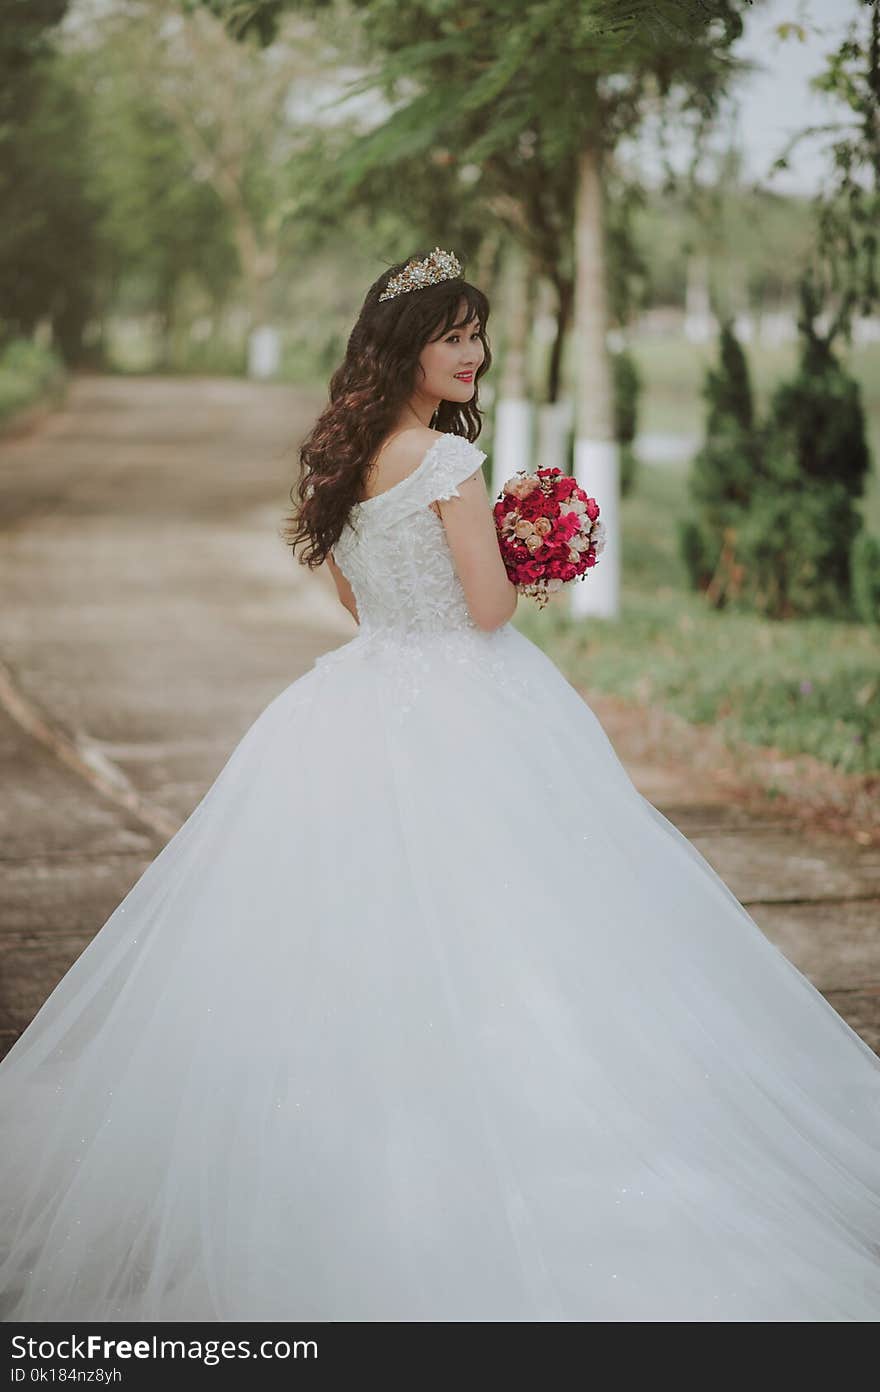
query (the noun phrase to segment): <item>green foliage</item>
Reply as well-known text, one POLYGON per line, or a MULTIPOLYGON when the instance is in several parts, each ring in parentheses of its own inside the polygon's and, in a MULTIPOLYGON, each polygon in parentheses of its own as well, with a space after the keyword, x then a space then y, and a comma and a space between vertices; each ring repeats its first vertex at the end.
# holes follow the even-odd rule
POLYGON ((820 481, 838 479, 853 498, 862 496, 870 463, 859 384, 844 370, 831 347, 831 335, 821 335, 815 327, 823 306, 809 273, 801 285, 801 311, 799 326, 802 347, 800 368, 793 380, 778 387, 771 402, 771 449, 777 456, 774 473, 820 481))
POLYGON ((18 90, 31 65, 50 54, 54 30, 63 18, 68 7, 69 0, 3 0, 3 12, 0 24, 0 116, 14 109, 18 90))
POLYGON ((754 426, 754 409, 747 361, 729 320, 721 328, 718 366, 708 368, 702 392, 707 407, 705 441, 692 462, 689 489, 697 517, 682 522, 679 529, 680 553, 694 588, 703 591, 711 604, 722 608, 736 595, 742 580, 736 538, 749 509, 761 472, 760 437, 754 426))
POLYGON ((772 618, 781 619, 820 613, 845 619, 849 614, 849 558, 851 543, 862 522, 843 483, 830 479, 821 484, 782 474, 759 487, 737 539, 737 557, 742 570, 741 602, 772 618))
POLYGON ((302 149, 316 126, 303 94, 321 85, 339 50, 320 43, 309 24, 297 26, 295 37, 266 52, 256 38, 236 43, 247 5, 221 6, 226 28, 204 6, 191 4, 172 25, 157 25, 150 5, 113 6, 89 43, 71 44, 70 64, 87 108, 92 184, 100 205, 102 346, 117 366, 169 370, 223 370, 243 362, 244 340, 253 324, 282 322, 308 269, 316 224, 309 186, 315 166, 302 149), (139 333, 117 321, 141 319, 139 333), (296 94, 303 115, 295 117, 291 97, 296 94))
POLYGON ((710 436, 723 432, 731 425, 747 433, 751 431, 754 423, 752 392, 746 357, 734 333, 732 324, 728 321, 723 324, 720 339, 720 363, 718 369, 709 369, 705 392, 708 407, 707 430, 710 436))
POLYGON ((269 46, 277 36, 279 23, 284 10, 295 7, 289 0, 180 0, 183 11, 193 10, 201 4, 222 21, 232 37, 242 41, 253 38, 262 46, 269 46))
POLYGON ((679 553, 689 578, 692 589, 706 591, 716 570, 721 546, 711 544, 713 540, 692 517, 683 517, 676 520, 676 533, 679 553))
POLYGON ((851 607, 851 551, 863 523, 856 501, 863 495, 870 464, 865 418, 859 386, 834 355, 828 337, 821 337, 815 326, 820 304, 809 276, 802 286, 801 359, 796 375, 774 391, 765 431, 764 462, 766 476, 741 539, 741 553, 747 576, 745 593, 759 610, 777 618, 818 612, 844 617, 851 607))
POLYGON ((721 329, 719 364, 707 370, 702 394, 707 406, 705 444, 694 459, 691 480, 691 495, 711 530, 720 532, 728 525, 737 525, 741 512, 749 506, 759 468, 751 385, 745 356, 729 321, 721 329))
POLYGON ((6 420, 20 410, 42 399, 56 400, 63 391, 65 376, 62 364, 55 354, 30 340, 13 338, 0 352, 0 421, 6 420))
POLYGON ((809 278, 802 287, 801 356, 796 375, 775 389, 765 422, 756 424, 746 360, 729 326, 723 329, 720 366, 708 374, 705 393, 708 406, 705 443, 693 462, 689 491, 698 515, 679 529, 680 550, 694 588, 700 589, 717 608, 732 602, 776 619, 822 613, 844 619, 852 611, 851 555, 863 521, 855 502, 863 495, 870 462, 860 389, 816 329, 817 301, 809 278))
POLYGON ((11 88, 4 93, 1 106, 10 108, 7 121, 0 120, 0 203, 4 209, 0 225, 0 338, 30 335, 40 318, 49 318, 62 353, 69 361, 79 355, 84 329, 95 301, 99 246, 99 209, 92 192, 85 106, 59 59, 49 54, 11 75, 11 88))
MULTIPOLYGON (((630 213, 624 178, 614 168, 613 153, 619 141, 637 131, 645 108, 674 93, 681 109, 710 115, 735 67, 727 49, 741 31, 742 0, 647 0, 634 6, 621 0, 543 0, 477 0, 463 8, 457 0, 421 0, 402 6, 395 0, 352 0, 362 22, 368 58, 376 59, 345 97, 378 91, 391 109, 387 119, 353 139, 326 172, 328 205, 348 205, 377 174, 386 190, 407 184, 396 176, 415 162, 443 164, 435 173, 451 207, 469 201, 520 243, 538 272, 551 281, 567 314, 574 277, 572 239, 578 159, 588 138, 600 141, 606 180, 611 187, 607 276, 612 315, 623 323, 629 311, 632 278, 646 275, 625 225, 630 213), (613 225, 618 209, 623 226, 613 225)), ((549 371, 549 399, 555 400, 559 358, 554 354, 549 371)))
MULTIPOLYGON (((875 0, 861 0, 844 39, 829 56, 824 70, 811 81, 814 88, 832 99, 832 119, 818 128, 809 128, 796 135, 789 148, 805 137, 820 134, 831 140, 828 155, 829 172, 814 203, 818 232, 814 271, 830 315, 829 343, 839 334, 849 339, 854 314, 870 315, 880 302, 880 270, 878 237, 880 203, 880 7, 875 0), (847 110, 844 120, 839 119, 840 111, 847 110)), ((785 168, 788 155, 786 151, 777 163, 785 168)))
POLYGON ((880 538, 862 531, 856 538, 853 545, 851 558, 853 602, 857 615, 864 624, 876 626, 880 625, 880 538))
POLYGON ((611 355, 615 397, 615 436, 620 444, 632 444, 638 431, 638 400, 641 387, 641 378, 633 355, 628 350, 621 350, 611 355))
POLYGON ((132 313, 157 312, 160 322, 162 367, 175 366, 177 324, 182 315, 184 290, 199 291, 204 302, 214 308, 222 305, 237 277, 237 261, 225 212, 210 184, 192 178, 192 161, 174 124, 147 93, 131 85, 123 66, 111 50, 92 60, 100 69, 100 83, 92 104, 92 144, 95 186, 102 202, 103 271, 118 306, 132 313))
MULTIPOLYGON (((88 154, 83 135, 83 112, 54 52, 55 30, 68 8, 68 0, 4 0, 3 21, 0 25, 0 207, 0 343, 16 335, 28 336, 40 318, 49 317, 62 350, 69 358, 77 355, 85 322, 92 300, 96 253, 96 211, 88 193, 88 154)), ((16 391, 7 378, 6 390, 16 391)))

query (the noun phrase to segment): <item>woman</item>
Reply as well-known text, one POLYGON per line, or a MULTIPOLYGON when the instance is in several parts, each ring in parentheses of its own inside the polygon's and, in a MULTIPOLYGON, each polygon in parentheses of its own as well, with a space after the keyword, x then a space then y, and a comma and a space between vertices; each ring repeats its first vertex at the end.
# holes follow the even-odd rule
POLYGON ((510 624, 517 598, 500 559, 479 448, 478 382, 489 366, 486 296, 463 280, 456 258, 438 250, 387 270, 369 290, 324 411, 302 449, 303 477, 288 536, 309 566, 327 562, 359 632, 277 696, 244 736, 208 793, 79 958, 0 1066, 3 1315, 8 1319, 862 1321, 880 1316, 880 1061, 763 934, 698 851, 635 789, 593 713, 549 659, 510 624))

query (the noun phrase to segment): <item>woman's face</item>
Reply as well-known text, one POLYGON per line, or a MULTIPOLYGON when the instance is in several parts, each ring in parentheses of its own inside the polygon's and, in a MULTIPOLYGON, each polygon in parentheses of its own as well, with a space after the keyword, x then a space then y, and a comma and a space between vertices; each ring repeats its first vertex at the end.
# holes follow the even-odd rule
MULTIPOLYGON (((479 331, 480 326, 477 317, 464 324, 450 329, 438 339, 425 345, 420 355, 419 362, 423 375, 418 385, 419 393, 429 398, 466 403, 474 394, 476 373, 483 362, 485 354, 479 331)), ((466 303, 461 308, 462 315, 467 313, 466 303)))

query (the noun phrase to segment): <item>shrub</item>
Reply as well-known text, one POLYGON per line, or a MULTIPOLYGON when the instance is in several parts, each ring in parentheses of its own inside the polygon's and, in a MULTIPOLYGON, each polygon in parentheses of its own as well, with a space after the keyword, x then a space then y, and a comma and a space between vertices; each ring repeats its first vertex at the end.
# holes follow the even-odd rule
POLYGON ((870 461, 860 387, 835 357, 830 343, 814 327, 820 305, 808 278, 802 284, 801 355, 796 375, 773 392, 764 439, 764 483, 753 501, 744 558, 753 583, 749 587, 760 611, 777 618, 800 614, 823 613, 844 618, 851 610, 851 552, 863 522, 855 501, 863 494, 870 461))
POLYGON ((694 519, 689 517, 677 519, 678 547, 691 587, 699 591, 706 591, 716 569, 720 547, 710 553, 707 534, 694 519))
POLYGON ((717 608, 738 597, 742 581, 742 567, 739 555, 739 535, 761 475, 760 431, 755 427, 752 393, 746 359, 729 320, 721 326, 718 367, 708 369, 702 393, 707 405, 705 441, 693 460, 687 489, 696 509, 696 516, 679 526, 679 549, 692 583, 717 608))
POLYGON ((52 397, 59 393, 65 380, 64 369, 59 359, 49 350, 28 339, 12 339, 0 352, 0 420, 5 419, 43 397, 52 397))
POLYGON ((740 597, 747 606, 768 617, 779 619, 816 614, 846 619, 850 614, 848 541, 861 522, 846 488, 841 482, 807 483, 790 487, 771 479, 757 491, 739 534, 739 558, 743 568, 740 597))
MULTIPOLYGON (((801 357, 794 378, 775 389, 765 422, 755 420, 746 360, 729 324, 722 326, 719 367, 709 371, 704 392, 708 405, 705 442, 692 463, 689 491, 696 508, 696 519, 679 528, 679 547, 692 584, 717 607, 735 603, 776 619, 820 613, 839 618, 851 617, 855 594, 851 565, 862 520, 856 501, 863 493, 870 460, 859 386, 835 356, 830 341, 816 330, 821 305, 811 280, 806 276, 801 287, 801 357)), ((871 608, 870 560, 866 551, 859 601, 871 608)))

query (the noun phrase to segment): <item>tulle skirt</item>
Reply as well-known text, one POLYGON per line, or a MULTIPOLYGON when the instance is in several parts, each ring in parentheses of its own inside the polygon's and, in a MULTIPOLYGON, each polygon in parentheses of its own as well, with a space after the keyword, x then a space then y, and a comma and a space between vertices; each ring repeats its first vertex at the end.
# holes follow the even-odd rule
POLYGON ((0 1065, 0 1309, 5 1320, 640 1321, 875 1320, 880 1314, 880 1061, 762 932, 693 845, 635 789, 594 714, 546 655, 511 625, 397 643, 360 633, 280 693, 248 730, 202 801, 93 939, 0 1065))

